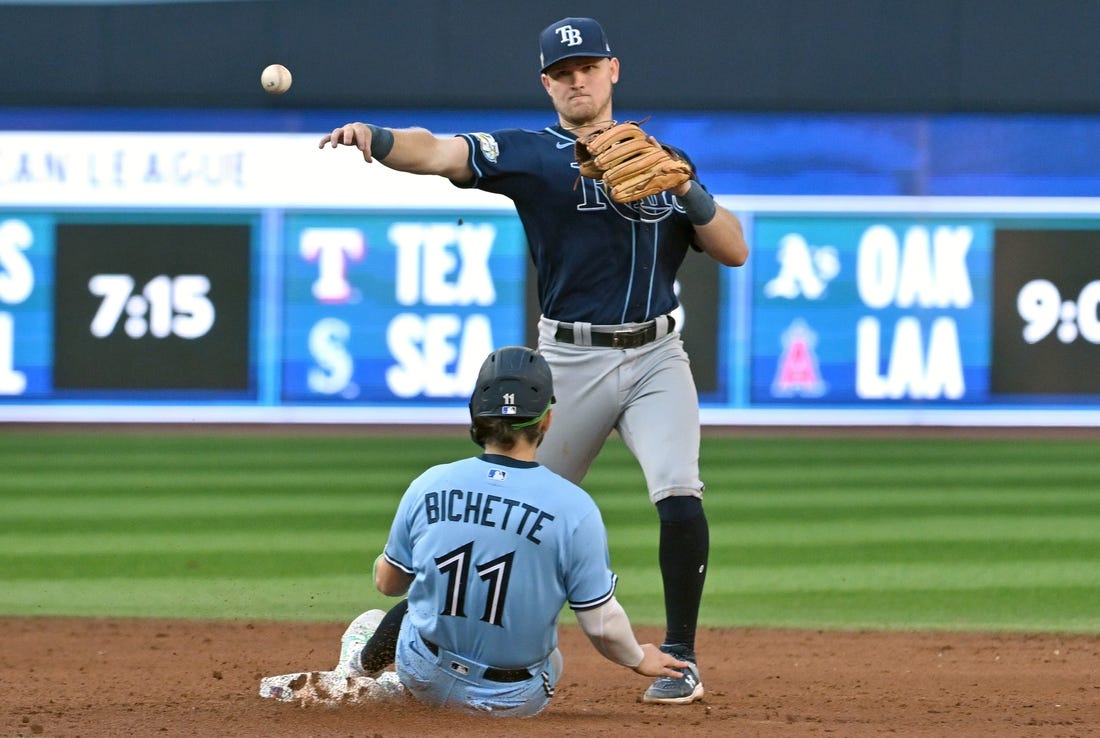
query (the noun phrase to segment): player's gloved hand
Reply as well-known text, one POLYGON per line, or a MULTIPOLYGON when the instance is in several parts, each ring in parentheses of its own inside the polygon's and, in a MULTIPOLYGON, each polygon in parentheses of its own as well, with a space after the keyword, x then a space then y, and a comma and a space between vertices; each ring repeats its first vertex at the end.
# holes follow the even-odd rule
POLYGON ((630 121, 597 131, 577 140, 574 148, 580 175, 602 180, 612 200, 623 203, 636 201, 682 185, 694 176, 690 165, 670 148, 663 146, 643 131, 639 123, 630 121))
POLYGON ((639 674, 650 677, 667 677, 678 678, 682 676, 680 669, 687 668, 690 664, 662 651, 652 643, 640 644, 643 651, 643 660, 632 669, 639 674))

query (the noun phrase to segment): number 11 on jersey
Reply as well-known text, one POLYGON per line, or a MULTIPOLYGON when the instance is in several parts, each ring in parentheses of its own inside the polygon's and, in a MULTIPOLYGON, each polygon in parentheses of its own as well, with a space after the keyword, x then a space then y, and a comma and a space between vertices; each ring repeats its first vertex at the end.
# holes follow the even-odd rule
MULTIPOLYGON (((473 555, 474 541, 469 542, 434 559, 440 573, 447 577, 446 598, 441 615, 457 617, 466 617, 465 606, 473 555)), ((511 551, 491 561, 477 564, 474 568, 479 578, 489 584, 481 620, 489 624, 502 626, 503 614, 515 552, 511 551)))

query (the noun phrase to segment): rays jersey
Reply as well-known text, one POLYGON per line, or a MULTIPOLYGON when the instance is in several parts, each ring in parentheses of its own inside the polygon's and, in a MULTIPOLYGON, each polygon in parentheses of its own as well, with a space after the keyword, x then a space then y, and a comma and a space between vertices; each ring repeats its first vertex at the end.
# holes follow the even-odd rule
POLYGON ((627 205, 613 202, 597 181, 579 176, 574 154, 575 136, 556 125, 539 131, 509 129, 486 133, 462 134, 471 148, 470 163, 476 177, 471 182, 455 184, 508 196, 514 203, 524 227, 538 279, 538 294, 543 315, 554 320, 609 325, 642 322, 673 311, 679 305, 673 288, 676 273, 692 241, 694 230, 675 197, 668 191, 627 205))
POLYGON ((408 593, 408 617, 424 639, 476 661, 499 668, 523 668, 543 661, 557 645, 557 619, 565 602, 578 611, 607 603, 614 593, 616 578, 610 569, 606 532, 598 509, 588 493, 538 464, 495 455, 484 455, 433 467, 415 479, 401 499, 384 552, 387 561, 414 577, 408 593))

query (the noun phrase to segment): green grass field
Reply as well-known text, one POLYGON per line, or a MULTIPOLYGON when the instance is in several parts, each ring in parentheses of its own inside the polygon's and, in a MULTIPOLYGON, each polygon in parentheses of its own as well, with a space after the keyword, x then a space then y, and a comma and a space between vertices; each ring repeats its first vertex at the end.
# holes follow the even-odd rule
MULTIPOLYGON (((713 626, 1100 632, 1100 454, 1094 441, 861 438, 706 438, 702 455, 712 550, 702 621, 713 626)), ((393 604, 373 591, 369 570, 386 537, 392 513, 408 481, 426 466, 477 452, 459 429, 449 438, 316 435, 97 431, 64 433, 9 429, 0 434, 0 615, 140 616, 345 621, 369 607, 393 604)), ((635 462, 619 441, 611 441, 585 483, 604 511, 623 604, 636 624, 664 623, 656 556, 657 520, 635 462)))

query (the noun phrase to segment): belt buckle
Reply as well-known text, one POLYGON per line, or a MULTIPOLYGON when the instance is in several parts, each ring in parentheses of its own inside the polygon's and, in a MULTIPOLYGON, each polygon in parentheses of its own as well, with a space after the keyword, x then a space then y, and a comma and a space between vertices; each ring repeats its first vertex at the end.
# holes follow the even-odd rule
POLYGON ((611 345, 612 348, 633 348, 642 345, 642 341, 638 339, 644 339, 644 329, 634 329, 632 330, 621 330, 612 332, 611 345))

